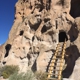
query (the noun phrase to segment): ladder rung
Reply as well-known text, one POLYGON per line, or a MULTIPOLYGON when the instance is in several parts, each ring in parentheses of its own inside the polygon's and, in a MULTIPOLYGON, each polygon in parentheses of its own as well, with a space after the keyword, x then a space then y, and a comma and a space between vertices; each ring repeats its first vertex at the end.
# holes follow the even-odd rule
POLYGON ((51 73, 53 74, 49 74, 47 75, 55 76, 59 76, 59 74, 55 74, 51 73))
POLYGON ((60 58, 65 56, 59 55, 55 56, 57 57, 61 57, 60 58))
POLYGON ((55 69, 51 70, 50 68, 47 70, 54 71, 63 71, 61 70, 55 69))
POLYGON ((62 79, 54 78, 50 78, 47 80, 60 80, 62 79))
POLYGON ((58 57, 59 56, 60 57, 65 56, 60 54, 55 56, 58 57))
MULTIPOLYGON (((58 55, 54 57, 53 56, 52 60, 60 59, 64 59, 65 58, 61 58, 65 56, 58 55)), ((50 59, 51 59, 51 58, 50 57, 50 59)))
POLYGON ((52 68, 59 67, 63 67, 63 65, 61 66, 54 66, 50 65, 49 67, 54 67, 52 68))
POLYGON ((54 60, 58 59, 58 60, 61 59, 60 60, 65 58, 58 57, 60 58, 58 58, 57 56, 56 59, 55 58, 51 59, 54 60))
POLYGON ((56 63, 54 64, 59 63, 65 63, 63 62, 56 62, 58 61, 55 62, 51 61, 50 65, 51 64, 56 63))
POLYGON ((59 67, 63 67, 63 65, 61 66, 56 66, 56 68, 59 67))
POLYGON ((58 50, 62 50, 62 47, 59 47, 58 50))
POLYGON ((47 80, 58 80, 60 79, 54 78, 50 78, 47 80))
POLYGON ((55 76, 62 76, 60 74, 50 73, 52 74, 48 73, 48 75, 55 76))
POLYGON ((63 63, 63 61, 58 61, 60 62, 56 61, 58 62, 53 62, 51 61, 50 65, 53 63, 63 63))
POLYGON ((48 70, 48 74, 50 71, 52 73, 57 72, 59 72, 57 73, 62 72, 62 70, 50 70, 49 72, 48 70))
POLYGON ((59 51, 58 49, 58 53, 61 52, 63 51, 59 51))

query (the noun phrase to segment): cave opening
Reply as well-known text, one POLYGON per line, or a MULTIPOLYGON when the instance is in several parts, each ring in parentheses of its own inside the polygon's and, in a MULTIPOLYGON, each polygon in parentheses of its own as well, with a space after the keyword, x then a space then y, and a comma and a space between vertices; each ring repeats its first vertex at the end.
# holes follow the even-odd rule
POLYGON ((24 32, 25 31, 21 30, 19 35, 22 36, 24 32))
POLYGON ((6 51, 6 53, 4 57, 7 57, 9 54, 9 52, 11 48, 11 44, 7 44, 5 47, 6 51))
POLYGON ((64 42, 66 38, 66 42, 68 39, 68 38, 66 34, 66 32, 62 31, 60 32, 59 33, 59 42, 64 42))
POLYGON ((80 7, 80 0, 71 0, 71 5, 70 14, 73 18, 80 17, 80 9, 79 11, 80 7))
POLYGON ((47 31, 47 29, 45 25, 44 25, 41 31, 41 33, 43 33, 47 31))

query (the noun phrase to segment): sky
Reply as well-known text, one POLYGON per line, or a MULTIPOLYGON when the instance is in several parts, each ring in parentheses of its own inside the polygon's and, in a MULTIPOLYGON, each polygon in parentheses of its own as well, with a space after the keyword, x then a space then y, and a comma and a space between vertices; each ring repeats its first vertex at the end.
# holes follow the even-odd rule
POLYGON ((1 44, 5 43, 8 38, 9 33, 13 24, 15 11, 15 3, 19 0, 0 0, 0 44, 1 44))

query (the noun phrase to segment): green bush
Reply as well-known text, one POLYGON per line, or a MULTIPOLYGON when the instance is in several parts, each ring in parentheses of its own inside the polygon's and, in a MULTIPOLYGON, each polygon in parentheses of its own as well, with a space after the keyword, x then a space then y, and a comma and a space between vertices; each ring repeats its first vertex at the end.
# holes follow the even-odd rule
POLYGON ((39 80, 47 80, 47 73, 44 73, 40 71, 41 72, 36 72, 35 75, 36 79, 39 80))
POLYGON ((8 79, 10 75, 16 73, 14 72, 18 72, 19 71, 19 67, 17 66, 11 65, 7 65, 1 68, 0 69, 0 76, 4 76, 2 77, 6 79, 7 77, 8 79))
POLYGON ((35 77, 31 71, 27 71, 26 73, 20 73, 18 74, 17 72, 10 76, 9 79, 10 80, 35 80, 35 77))

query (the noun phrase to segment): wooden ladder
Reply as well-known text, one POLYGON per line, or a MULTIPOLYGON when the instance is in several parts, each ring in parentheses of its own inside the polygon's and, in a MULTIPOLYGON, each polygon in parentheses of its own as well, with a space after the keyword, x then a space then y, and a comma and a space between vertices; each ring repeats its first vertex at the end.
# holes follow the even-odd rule
POLYGON ((50 62, 49 68, 48 68, 48 80, 61 80, 62 77, 62 70, 63 70, 63 66, 64 66, 64 54, 65 54, 65 49, 66 49, 66 39, 65 42, 63 43, 62 47, 60 47, 60 43, 59 44, 57 44, 56 51, 55 54, 52 56, 51 62, 50 62), (61 49, 61 51, 58 50, 61 49), (61 48, 62 48, 62 49, 61 48))

